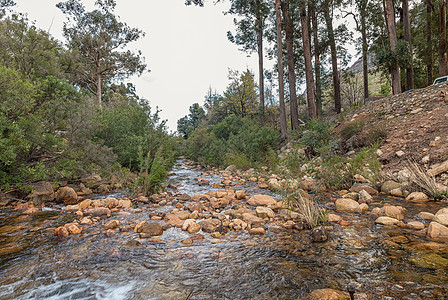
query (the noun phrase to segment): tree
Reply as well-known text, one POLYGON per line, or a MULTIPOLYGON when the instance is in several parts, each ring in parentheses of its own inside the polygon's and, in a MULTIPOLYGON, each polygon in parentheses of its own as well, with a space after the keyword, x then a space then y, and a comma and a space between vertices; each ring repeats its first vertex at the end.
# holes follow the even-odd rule
POLYGON ((0 21, 0 61, 3 65, 16 70, 28 79, 34 80, 37 78, 51 75, 61 77, 65 76, 62 66, 66 56, 65 52, 60 44, 46 32, 43 31, 30 24, 25 16, 14 14, 10 17, 0 21))
POLYGON ((447 45, 446 41, 447 35, 446 21, 447 21, 446 17, 447 9, 447 4, 446 0, 441 0, 440 3, 440 11, 439 34, 439 54, 438 58, 439 64, 439 76, 443 76, 448 74, 447 55, 447 48, 446 50, 447 45))
POLYGON ((426 54, 427 54, 426 59, 427 81, 427 85, 428 85, 432 84, 433 76, 433 61, 432 40, 432 13, 434 9, 432 2, 432 0, 426 0, 426 47, 427 45, 426 54))
POLYGON ((398 62, 396 55, 397 38, 396 36, 395 13, 393 4, 393 0, 384 0, 384 9, 388 31, 389 37, 390 48, 393 55, 393 58, 391 63, 390 72, 392 80, 392 91, 394 95, 401 93, 401 83, 398 62))
POLYGON ((307 96, 308 114, 310 118, 316 118, 317 116, 315 98, 315 90, 311 57, 311 47, 307 17, 307 13, 305 4, 304 0, 300 1, 300 15, 302 31, 302 39, 304 52, 306 80, 307 96))
POLYGON ((294 60, 293 37, 293 18, 290 18, 289 14, 290 6, 290 0, 286 0, 281 4, 285 23, 285 33, 287 53, 288 76, 290 102, 291 126, 292 130, 299 130, 298 117, 298 108, 296 88, 296 84, 295 65, 294 60))
POLYGON ((234 36, 230 31, 227 33, 228 38, 231 42, 243 47, 242 50, 249 53, 256 51, 258 55, 259 84, 260 111, 263 115, 265 107, 264 84, 264 73, 263 40, 263 36, 265 28, 265 20, 269 10, 264 0, 232 0, 230 9, 227 13, 238 15, 242 19, 234 19, 234 23, 236 27, 236 33, 234 36))
POLYGON ((346 12, 346 14, 352 15, 356 25, 355 29, 361 33, 362 52, 363 72, 364 97, 366 100, 369 96, 368 71, 368 51, 367 34, 367 30, 366 25, 368 14, 368 6, 369 0, 354 0, 354 4, 352 1, 349 2, 351 6, 353 3, 358 11, 358 15, 352 12, 346 12), (357 17, 359 14, 359 18, 357 17))
POLYGON ((315 86, 316 92, 315 96, 316 110, 316 114, 319 115, 322 111, 322 94, 321 75, 320 52, 321 52, 319 44, 318 33, 318 26, 317 15, 314 2, 316 0, 312 0, 308 2, 308 11, 310 16, 312 27, 313 36, 314 54, 314 58, 315 86))
POLYGON ((196 128, 199 127, 200 123, 205 119, 205 112, 203 108, 197 103, 195 103, 189 107, 189 114, 178 120, 177 125, 177 131, 182 134, 185 139, 187 139, 196 128))
POLYGON ((5 15, 7 10, 11 7, 16 5, 16 3, 14 1, 10 0, 0 0, 0 19, 5 15))
POLYGON ((287 130, 286 111, 285 103, 284 98, 283 60, 283 56, 282 49, 283 51, 282 42, 282 32, 281 9, 281 5, 280 0, 276 0, 276 6, 275 4, 276 14, 276 19, 277 53, 278 80, 279 82, 279 96, 280 122, 280 126, 281 136, 283 140, 286 140, 288 136, 287 130))
POLYGON ((340 80, 338 70, 338 66, 336 48, 335 36, 332 22, 332 18, 330 14, 330 9, 332 6, 332 1, 326 0, 325 3, 324 16, 327 28, 328 38, 330 46, 331 53, 332 69, 333 87, 334 95, 335 111, 339 114, 341 111, 342 106, 341 103, 340 80))
POLYGON ((406 68, 407 82, 407 89, 414 89, 414 76, 413 53, 413 48, 411 36, 411 28, 409 10, 409 5, 408 0, 402 0, 403 20, 404 34, 404 38, 407 43, 408 43, 410 56, 409 57, 409 65, 407 69, 406 68))
POLYGON ((98 105, 102 110, 102 103, 103 85, 114 79, 121 79, 126 78, 134 74, 141 75, 146 67, 141 52, 135 53, 129 51, 123 51, 127 44, 137 40, 145 34, 139 29, 129 27, 126 23, 120 22, 118 17, 113 13, 117 3, 113 0, 97 0, 94 4, 100 8, 89 12, 88 12, 79 0, 67 0, 69 1, 57 3, 57 6, 63 13, 67 15, 68 21, 64 23, 63 31, 69 47, 75 57, 76 63, 75 76, 79 77, 79 83, 90 90, 97 98, 98 105))
POLYGON ((257 86, 255 82, 253 73, 249 70, 247 70, 242 73, 233 70, 229 70, 229 77, 230 83, 227 87, 225 92, 223 100, 230 113, 243 117, 250 116, 254 116, 257 111, 257 100, 258 96, 257 91, 257 86))

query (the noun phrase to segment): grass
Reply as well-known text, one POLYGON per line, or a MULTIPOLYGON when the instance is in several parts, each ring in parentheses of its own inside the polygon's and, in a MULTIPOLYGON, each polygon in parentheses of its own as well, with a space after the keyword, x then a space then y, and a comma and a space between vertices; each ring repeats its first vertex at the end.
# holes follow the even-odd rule
POLYGON ((294 210, 301 214, 303 221, 307 224, 309 228, 313 228, 326 222, 328 216, 326 210, 321 210, 317 203, 305 197, 303 197, 299 190, 289 194, 284 195, 283 202, 290 210, 294 210))
POLYGON ((437 184, 434 176, 429 175, 425 170, 416 163, 409 161, 407 167, 410 174, 411 181, 424 190, 428 193, 431 198, 438 200, 447 199, 447 192, 440 189, 437 184))

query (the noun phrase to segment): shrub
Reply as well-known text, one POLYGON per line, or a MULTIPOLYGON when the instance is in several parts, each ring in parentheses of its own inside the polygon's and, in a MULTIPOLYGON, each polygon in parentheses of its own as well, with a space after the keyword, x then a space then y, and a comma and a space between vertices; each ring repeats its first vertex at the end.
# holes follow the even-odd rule
POLYGON ((370 127, 367 133, 367 138, 366 136, 367 141, 367 145, 371 145, 384 140, 387 138, 387 129, 385 125, 381 124, 377 124, 377 125, 370 127))
POLYGON ((300 140, 303 145, 307 147, 313 152, 318 152, 320 148, 329 143, 331 138, 330 133, 330 127, 327 123, 314 119, 312 119, 307 125, 305 130, 302 134, 302 136, 300 140))
POLYGON ((355 121, 344 125, 343 126, 341 130, 341 135, 342 139, 346 141, 355 135, 361 132, 364 127, 364 122, 360 121, 355 121))

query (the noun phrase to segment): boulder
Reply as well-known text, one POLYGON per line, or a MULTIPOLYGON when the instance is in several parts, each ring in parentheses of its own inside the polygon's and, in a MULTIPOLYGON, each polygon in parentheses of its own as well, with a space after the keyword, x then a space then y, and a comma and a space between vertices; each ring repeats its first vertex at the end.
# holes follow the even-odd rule
POLYGON ((404 218, 403 211, 405 210, 404 208, 400 206, 396 206, 386 205, 380 209, 379 213, 381 216, 385 216, 399 220, 403 220, 404 218))
POLYGON ((414 192, 410 194, 406 197, 407 202, 408 201, 415 202, 415 203, 419 203, 428 202, 429 200, 428 196, 425 193, 421 192, 414 192))
POLYGON ((106 222, 103 226, 104 229, 114 229, 118 227, 120 223, 118 220, 113 220, 106 222))
POLYGON ((158 236, 163 234, 163 230, 162 226, 158 223, 154 222, 153 223, 149 223, 146 221, 142 221, 135 226, 134 231, 138 233, 145 233, 146 235, 153 236, 158 236))
POLYGON ((358 202, 361 203, 371 203, 373 199, 373 197, 368 193, 364 190, 361 190, 359 193, 359 198, 358 202))
POLYGON ((432 176, 436 176, 440 174, 448 171, 448 160, 436 166, 433 166, 429 171, 428 169, 428 174, 432 176))
POLYGON ((379 224, 389 226, 395 225, 399 223, 399 220, 398 220, 394 218, 382 216, 383 217, 378 217, 375 221, 376 224, 379 224))
POLYGON ((65 227, 61 226, 63 227, 59 227, 55 230, 54 235, 60 238, 62 238, 68 236, 69 234, 68 230, 65 227))
POLYGON ((310 293, 307 298, 309 300, 350 300, 350 295, 346 292, 340 291, 332 289, 318 289, 320 290, 315 290, 310 293))
POLYGON ((182 230, 187 231, 190 233, 196 233, 200 231, 201 230, 201 226, 199 224, 198 225, 194 219, 186 219, 182 226, 182 230))
POLYGON ((445 226, 439 223, 435 222, 431 222, 428 227, 427 233, 427 237, 431 239, 435 239, 439 240, 448 241, 448 228, 445 226))
POLYGON ((420 230, 425 228, 425 226, 422 222, 416 221, 412 221, 408 223, 407 222, 406 226, 411 229, 420 230))
POLYGON ((277 205, 277 200, 276 200, 270 196, 266 195, 262 195, 258 194, 260 195, 255 195, 250 198, 247 202, 248 205, 255 206, 264 206, 277 205))
POLYGON ((75 224, 66 224, 65 227, 70 234, 79 234, 83 231, 75 224))
POLYGON ((81 210, 85 210, 85 209, 89 208, 92 202, 92 200, 91 199, 87 199, 79 203, 78 204, 78 205, 81 210))
POLYGON ((82 178, 81 179, 82 183, 86 185, 88 187, 96 188, 97 187, 101 184, 102 180, 102 178, 97 174, 91 174, 86 176, 85 176, 82 178))
POLYGON ((128 209, 132 207, 132 203, 131 200, 125 199, 123 199, 118 201, 118 207, 122 208, 123 209, 128 209))
POLYGON ((244 221, 249 224, 258 224, 263 222, 263 219, 260 218, 256 216, 251 213, 244 213, 243 216, 243 221, 244 221))
POLYGON ((368 212, 369 210, 369 206, 365 203, 361 203, 363 204, 360 204, 356 210, 356 212, 363 213, 368 212))
POLYGON ((381 192, 388 194, 390 194, 391 191, 395 189, 400 189, 402 188, 402 184, 398 183, 394 181, 389 180, 389 181, 384 182, 381 187, 381 192))
POLYGON ((259 206, 256 209, 256 213, 258 217, 264 219, 269 218, 273 218, 275 214, 273 210, 271 208, 259 206))
POLYGON ((42 202, 53 201, 55 197, 55 195, 52 184, 48 182, 41 181, 33 184, 31 184, 31 192, 26 198, 34 202, 42 202))
POLYGON ((108 208, 102 207, 96 207, 98 208, 94 208, 85 210, 84 215, 88 216, 99 217, 109 217, 111 216, 111 212, 108 208))
POLYGON ((310 233, 311 240, 314 242, 324 242, 328 240, 328 236, 326 231, 322 226, 318 226, 318 227, 313 228, 310 233))
POLYGON ((337 199, 335 203, 335 210, 338 211, 344 211, 353 212, 357 210, 359 205, 360 204, 356 201, 348 198, 339 198, 341 199, 337 199))
POLYGON ((263 235, 267 232, 266 231, 263 227, 258 227, 256 228, 252 228, 249 230, 249 234, 254 235, 263 235))
POLYGON ((444 208, 437 211, 437 212, 432 220, 433 221, 443 225, 448 226, 448 208, 444 208))
POLYGON ((56 201, 62 203, 66 204, 64 205, 77 204, 78 202, 78 196, 76 192, 72 188, 68 187, 60 187, 56 193, 56 201))
POLYGON ((371 195, 375 195, 378 194, 378 191, 375 189, 367 185, 353 185, 350 189, 351 192, 355 192, 359 193, 362 190, 364 190, 371 195))
POLYGON ((304 190, 307 191, 316 191, 321 190, 317 185, 314 179, 309 178, 302 180, 299 184, 299 188, 304 190))
POLYGON ((421 213, 417 214, 417 217, 424 220, 432 220, 434 218, 434 214, 427 212, 419 212, 421 213))
POLYGON ((220 225, 221 225, 221 221, 217 219, 207 219, 200 222, 199 223, 199 224, 204 232, 210 233, 215 232, 216 228, 220 225))

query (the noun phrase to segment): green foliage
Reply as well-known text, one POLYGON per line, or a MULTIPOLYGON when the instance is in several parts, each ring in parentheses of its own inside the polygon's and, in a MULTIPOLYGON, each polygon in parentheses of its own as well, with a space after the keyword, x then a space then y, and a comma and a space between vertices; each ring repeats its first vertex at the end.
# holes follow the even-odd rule
POLYGON ((388 132, 386 126, 383 124, 378 124, 369 128, 367 132, 367 136, 366 141, 367 139, 367 145, 373 145, 379 143, 380 143, 386 139, 387 137, 388 132))
POLYGON ((302 137, 300 139, 301 143, 307 147, 313 152, 318 152, 320 148, 329 143, 331 138, 330 133, 330 127, 327 123, 314 119, 313 119, 306 125, 306 130, 302 133, 302 137))
POLYGON ((186 140, 190 134, 196 129, 205 118, 205 113, 204 108, 200 107, 198 103, 194 103, 194 104, 190 106, 189 111, 190 111, 189 115, 186 116, 178 120, 177 125, 177 130, 186 140))
POLYGON ((196 129, 187 141, 188 156, 193 159, 205 164, 216 166, 224 166, 228 164, 236 164, 242 168, 247 168, 261 162, 265 162, 268 158, 272 162, 272 153, 273 149, 277 149, 280 139, 279 133, 270 127, 260 127, 254 120, 233 115, 228 117, 218 124, 207 127, 201 127, 196 129))
POLYGON ((382 82, 380 89, 380 95, 385 96, 390 96, 391 94, 391 87, 389 83, 387 82, 383 83, 382 82))

